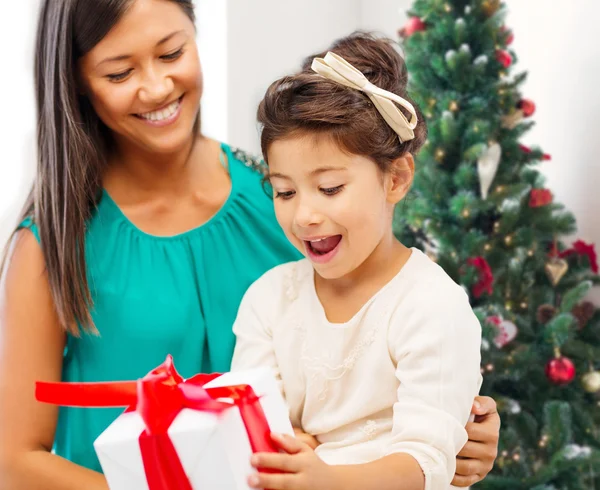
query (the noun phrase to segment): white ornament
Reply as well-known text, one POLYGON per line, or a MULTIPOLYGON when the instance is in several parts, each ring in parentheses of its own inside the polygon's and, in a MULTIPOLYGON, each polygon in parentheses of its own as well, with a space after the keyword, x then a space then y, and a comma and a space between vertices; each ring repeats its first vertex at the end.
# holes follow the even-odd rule
POLYGON ((564 452, 565 458, 570 460, 578 458, 588 458, 591 454, 591 448, 587 446, 580 446, 576 444, 571 444, 565 447, 564 452))
POLYGON ((462 27, 463 26, 466 24, 465 20, 461 17, 456 19, 455 24, 456 24, 462 27))
POLYGON ((488 63, 488 59, 487 55, 480 55, 476 57, 473 63, 473 64, 477 66, 480 65, 484 65, 488 63))
POLYGON ((468 44, 462 44, 459 49, 461 53, 468 54, 472 53, 471 52, 470 47, 468 44))
POLYGON ((519 403, 517 401, 513 400, 509 400, 507 403, 507 408, 510 413, 515 415, 521 413, 521 407, 519 403))
POLYGON ((499 348, 503 347, 515 339, 518 333, 518 329, 516 325, 512 322, 508 320, 501 320, 497 326, 499 331, 498 335, 495 337, 494 341, 495 345, 499 348))
POLYGON ((481 342, 481 349, 484 351, 489 351, 490 348, 490 344, 488 340, 484 338, 483 338, 481 342))
POLYGON ((445 55, 445 59, 447 63, 451 61, 456 55, 457 54, 455 50, 448 50, 445 55))
POLYGON ((471 6, 467 5, 464 10, 465 14, 468 15, 472 12, 472 10, 471 6))
POLYGON ((487 148, 487 150, 478 158, 478 167, 477 167, 479 176, 481 196, 484 200, 487 199, 489 189, 496 175, 500 161, 502 152, 501 147, 498 143, 494 143, 487 148))

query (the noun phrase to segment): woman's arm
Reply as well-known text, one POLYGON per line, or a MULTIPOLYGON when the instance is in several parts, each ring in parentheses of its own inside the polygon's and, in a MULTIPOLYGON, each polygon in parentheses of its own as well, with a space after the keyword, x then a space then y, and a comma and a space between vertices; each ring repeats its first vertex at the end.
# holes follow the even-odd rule
POLYGON ((53 305, 41 250, 33 234, 26 229, 16 235, 4 276, 0 281, 0 483, 3 490, 81 490, 104 490, 109 488, 103 475, 76 465, 51 453, 58 416, 58 408, 40 403, 35 400, 35 384, 37 380, 60 381, 65 340, 65 334, 59 324, 53 305))

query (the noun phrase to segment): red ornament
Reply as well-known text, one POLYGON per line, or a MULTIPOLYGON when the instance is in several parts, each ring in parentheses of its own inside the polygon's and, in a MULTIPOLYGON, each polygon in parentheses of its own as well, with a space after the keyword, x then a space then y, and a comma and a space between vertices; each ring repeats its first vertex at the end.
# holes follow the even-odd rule
POLYGON ((493 284, 494 278, 490 267, 487 261, 482 257, 475 257, 467 259, 467 264, 476 268, 479 272, 479 281, 473 286, 472 291, 473 295, 477 298, 481 297, 484 292, 487 292, 490 296, 493 292, 493 284))
POLYGON ((496 59, 505 67, 503 68, 508 68, 512 65, 513 59, 511 55, 506 51, 500 49, 496 51, 496 59))
POLYGON ((517 106, 523 113, 524 117, 529 117, 533 115, 536 109, 535 104, 532 100, 528 99, 521 99, 517 105, 517 106))
POLYGON ((532 208, 542 207, 547 205, 551 203, 553 199, 553 196, 551 191, 547 189, 533 189, 530 194, 530 198, 529 205, 532 208))
POLYGON ((426 30, 426 24, 418 17, 411 17, 407 22, 402 29, 398 32, 401 37, 406 38, 410 37, 414 33, 426 30))
POLYGON ((505 44, 508 45, 512 44, 512 43, 514 40, 514 36, 513 32, 506 27, 507 26, 502 26, 500 29, 503 34, 508 33, 506 38, 505 40, 505 44))
POLYGON ((552 158, 550 154, 546 153, 545 152, 542 156, 542 160, 546 161, 550 161, 552 158))
POLYGON ((519 143, 519 147, 524 153, 529 154, 532 152, 532 149, 524 145, 520 144, 519 143))
POLYGON ((548 362, 545 368, 545 373, 548 379, 553 383, 560 386, 569 384, 575 377, 576 371, 573 363, 568 357, 560 356, 548 362))
POLYGON ((581 240, 576 240, 578 241, 574 242, 572 248, 566 250, 560 253, 560 257, 564 258, 569 256, 575 254, 582 256, 587 256, 589 261, 591 270, 597 274, 599 271, 599 267, 598 260, 594 244, 589 244, 581 240))

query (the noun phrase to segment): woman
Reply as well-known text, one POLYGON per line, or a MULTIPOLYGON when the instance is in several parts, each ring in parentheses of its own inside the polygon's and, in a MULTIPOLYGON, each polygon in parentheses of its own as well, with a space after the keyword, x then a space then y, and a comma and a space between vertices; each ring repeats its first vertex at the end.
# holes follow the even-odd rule
MULTIPOLYGON (((107 486, 91 444, 120 410, 58 409, 34 401, 33 388, 35 380, 94 381, 138 378, 172 354, 182 375, 228 370, 234 343, 231 328, 242 296, 248 286, 267 269, 298 257, 275 222, 272 204, 261 187, 259 165, 233 149, 200 135, 199 107, 202 90, 202 75, 196 47, 192 2, 188 0, 44 0, 42 7, 36 46, 36 77, 38 120, 38 169, 36 181, 5 265, 0 320, 0 479, 5 489, 103 489, 107 486)), ((471 440, 461 452, 455 484, 466 485, 481 479, 491 468, 495 455, 499 422, 493 401, 482 398, 481 421, 468 427, 471 440)))

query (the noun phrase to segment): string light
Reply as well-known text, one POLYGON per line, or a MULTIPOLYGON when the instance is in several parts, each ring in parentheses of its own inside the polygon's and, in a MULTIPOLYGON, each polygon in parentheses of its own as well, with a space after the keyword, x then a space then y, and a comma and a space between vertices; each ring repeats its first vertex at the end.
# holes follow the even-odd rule
POLYGON ((468 218, 470 216, 470 212, 469 209, 464 209, 462 212, 463 219, 464 218, 468 218))
POLYGON ((458 111, 459 107, 457 102, 455 101, 451 101, 449 105, 449 107, 450 111, 454 112, 458 111))
POLYGON ((513 240, 513 236, 511 235, 507 235, 506 237, 505 235, 504 241, 506 245, 511 245, 513 240))
POLYGON ((450 12, 452 11, 452 6, 449 4, 447 2, 444 6, 444 10, 449 13, 450 12))
POLYGON ((440 148, 435 151, 435 157, 438 162, 441 162, 444 158, 446 154, 444 150, 440 148))
POLYGON ((484 250, 488 252, 491 251, 492 247, 491 244, 487 243, 484 246, 484 250))
POLYGON ((525 310, 528 309, 528 303, 524 301, 520 304, 521 309, 525 310))

